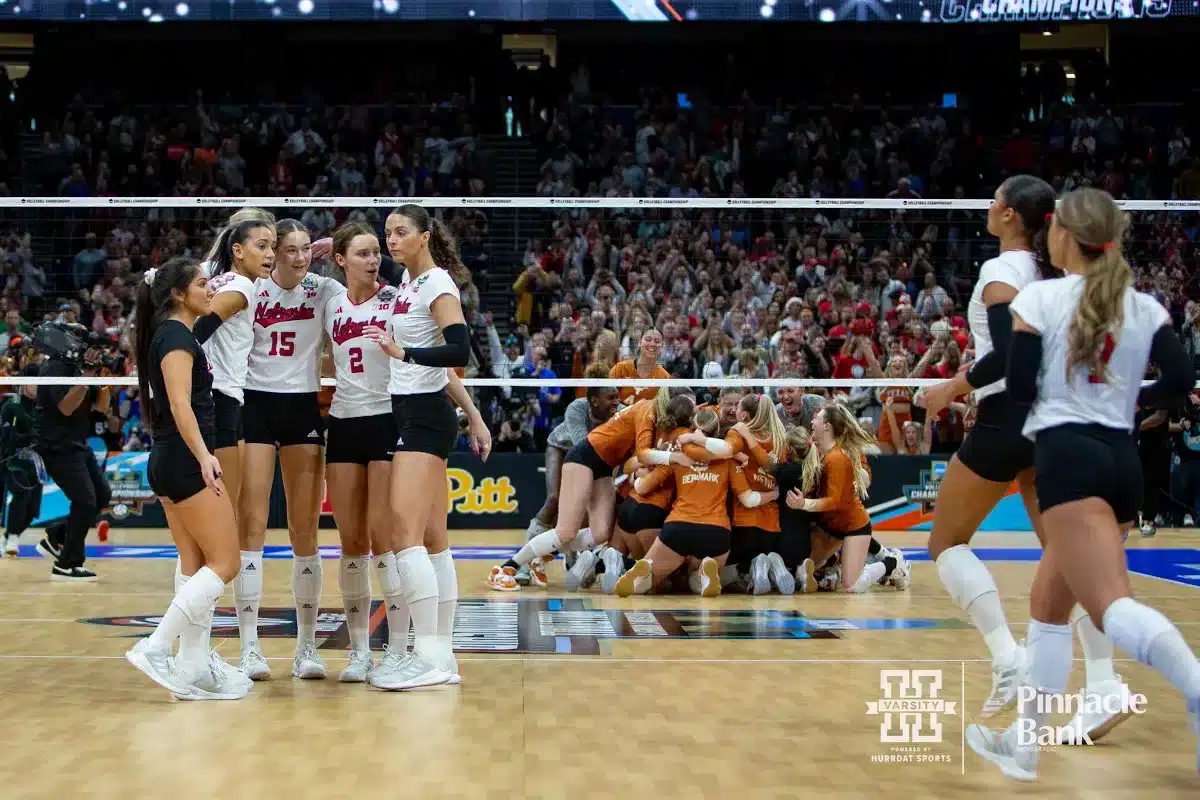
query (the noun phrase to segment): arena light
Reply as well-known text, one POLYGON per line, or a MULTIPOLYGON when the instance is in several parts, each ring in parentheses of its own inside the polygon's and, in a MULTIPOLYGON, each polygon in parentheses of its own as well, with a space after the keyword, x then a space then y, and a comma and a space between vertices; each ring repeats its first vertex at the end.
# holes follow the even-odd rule
POLYGON ((760 9, 760 13, 761 17, 766 18, 772 17, 774 12, 772 7, 768 5, 763 5, 760 9))
POLYGON ((298 7, 299 14, 306 15, 311 14, 314 9, 314 4, 313 0, 300 0, 298 7))
POLYGON ((175 12, 177 16, 184 17, 188 16, 190 10, 188 4, 181 2, 175 6, 175 12))
POLYGON ((836 12, 831 8, 824 8, 819 13, 819 21, 827 23, 833 23, 836 19, 836 12))

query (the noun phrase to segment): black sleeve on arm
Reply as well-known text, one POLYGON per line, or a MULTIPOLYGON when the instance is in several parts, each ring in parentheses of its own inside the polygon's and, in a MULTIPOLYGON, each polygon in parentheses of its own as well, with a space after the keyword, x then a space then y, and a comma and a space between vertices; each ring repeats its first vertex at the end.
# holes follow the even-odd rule
POLYGON ((385 254, 381 254, 381 259, 379 273, 382 278, 390 285, 395 286, 400 286, 402 279, 404 268, 389 256, 385 254))
POLYGON ((208 340, 215 332, 222 323, 223 320, 218 313, 214 312, 196 320, 192 331, 197 341, 202 344, 208 340))
POLYGON ((1006 378, 1006 390, 1012 400, 1019 405, 1026 406, 1032 405, 1037 396, 1037 378, 1041 366, 1043 342, 1040 334, 1024 331, 1017 331, 1012 336, 1007 363, 1006 378))
POLYGON ((1010 310, 1010 304, 1006 302, 993 304, 987 308, 988 327, 992 344, 992 351, 976 361, 968 372, 966 378, 971 387, 977 389, 991 384, 1004 378, 1012 336, 1012 318, 1010 310))
POLYGON ((1160 369, 1160 377, 1152 385, 1141 388, 1138 398, 1139 407, 1159 409, 1168 408, 1184 403, 1196 380, 1195 369, 1191 358, 1186 352, 1180 339, 1168 323, 1159 329, 1152 340, 1151 359, 1160 369))
POLYGON ((470 346, 467 326, 463 323, 456 323, 442 329, 446 344, 434 347, 418 348, 405 348, 404 362, 433 367, 467 367, 470 357, 470 346))

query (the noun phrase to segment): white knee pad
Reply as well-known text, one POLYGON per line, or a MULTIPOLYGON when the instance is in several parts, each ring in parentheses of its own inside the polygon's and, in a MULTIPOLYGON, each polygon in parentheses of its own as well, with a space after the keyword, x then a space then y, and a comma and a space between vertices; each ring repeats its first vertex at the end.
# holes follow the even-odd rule
POLYGON ((369 567, 371 560, 365 556, 345 556, 341 558, 339 574, 339 589, 344 598, 354 600, 370 597, 370 572, 369 567))
POLYGON ((189 579, 172 601, 184 614, 192 624, 205 625, 224 590, 225 584, 213 570, 205 566, 189 579))
POLYGON ((405 598, 411 607, 422 600, 438 597, 438 580, 426 548, 422 546, 415 546, 406 549, 395 556, 395 568, 405 598))
POLYGON ((936 564, 939 576, 950 595, 963 610, 968 609, 975 600, 986 594, 997 591, 993 578, 980 559, 973 553, 968 545, 957 545, 946 550, 938 557, 936 564))
POLYGON ((390 552, 375 556, 373 569, 382 594, 386 597, 401 595, 404 591, 396 567, 396 554, 390 552))
POLYGON ((429 555, 429 559, 433 566, 437 584, 437 591, 439 602, 457 601, 458 597, 456 569, 450 549, 448 549, 441 552, 429 555))
POLYGON ((263 551, 241 551, 241 569, 233 581, 234 593, 239 603, 246 601, 256 602, 261 601, 263 582, 263 551))

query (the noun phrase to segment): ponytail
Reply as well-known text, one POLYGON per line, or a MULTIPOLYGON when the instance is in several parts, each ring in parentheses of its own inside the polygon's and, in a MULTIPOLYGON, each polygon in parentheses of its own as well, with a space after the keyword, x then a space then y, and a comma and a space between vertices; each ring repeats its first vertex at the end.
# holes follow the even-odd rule
POLYGON ((879 448, 874 435, 864 429, 845 405, 838 403, 833 403, 825 406, 822 410, 833 434, 835 442, 854 466, 855 474, 855 487, 860 497, 866 497, 871 481, 871 476, 865 465, 866 456, 879 453, 879 448))
MULTIPOLYGON (((222 239, 230 230, 245 222, 255 222, 271 227, 275 227, 276 219, 271 212, 255 207, 247 207, 235 212, 228 220, 215 239, 203 263, 207 268, 210 276, 221 274, 215 269, 218 262, 218 254, 224 247, 222 239)), ((228 266, 220 272, 228 271, 228 266)))
MULTIPOLYGON (((756 434, 765 433, 769 435, 772 447, 772 456, 776 463, 784 459, 788 445, 787 433, 775 410, 774 404, 767 396, 759 394, 746 395, 740 403, 742 410, 746 411, 752 417, 748 425, 750 431, 756 434)), ((747 442, 748 446, 754 443, 747 442)))
POLYGON ((274 223, 258 219, 248 219, 234 225, 229 225, 220 232, 209 253, 208 261, 209 267, 209 275, 213 277, 233 270, 235 263, 233 248, 235 244, 245 244, 249 239, 251 232, 256 229, 266 227, 274 230, 274 223))
POLYGON ((817 447, 813 446, 808 431, 802 427, 795 426, 787 428, 787 434, 790 461, 801 463, 801 486, 803 494, 810 495, 818 490, 822 466, 821 457, 817 447))
POLYGON ((462 262, 453 236, 441 220, 431 215, 424 207, 414 204, 403 204, 391 214, 404 217, 412 221, 421 233, 429 232, 428 248, 430 255, 436 265, 446 270, 460 287, 464 286, 471 280, 470 272, 462 262))
POLYGON ((1005 181, 999 189, 1006 205, 1019 216, 1023 229, 1029 238, 1029 244, 1035 256, 1040 277, 1044 279, 1057 277, 1061 274, 1051 263, 1048 242, 1049 224, 1055 210, 1056 192, 1050 184, 1039 178, 1029 175, 1016 175, 1005 181))
POLYGON ((653 412, 655 423, 655 430, 659 433, 665 433, 680 427, 685 427, 690 423, 695 411, 695 399, 691 389, 684 387, 677 387, 673 388, 661 387, 653 399, 653 412))
POLYGON ((716 411, 709 407, 705 407, 696 412, 694 419, 694 424, 697 430, 709 437, 714 437, 718 433, 720 426, 720 418, 716 411))
POLYGON ((1075 238, 1086 261, 1083 273, 1083 290, 1068 332, 1067 381, 1078 367, 1088 371, 1093 382, 1109 382, 1110 376, 1103 352, 1113 331, 1121 330, 1124 320, 1124 296, 1133 283, 1132 269, 1122 254, 1120 244, 1129 223, 1128 218, 1108 193, 1091 187, 1074 191, 1065 196, 1058 212, 1059 223, 1075 238))

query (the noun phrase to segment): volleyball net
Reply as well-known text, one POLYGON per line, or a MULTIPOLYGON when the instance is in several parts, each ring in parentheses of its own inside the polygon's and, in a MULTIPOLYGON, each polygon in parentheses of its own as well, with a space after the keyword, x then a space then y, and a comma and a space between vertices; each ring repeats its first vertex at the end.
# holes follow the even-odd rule
MULTIPOLYGON (((621 381, 623 386, 698 385, 709 361, 722 365, 719 385, 761 390, 790 385, 842 391, 936 382, 911 373, 872 380, 861 368, 834 373, 845 341, 866 335, 882 368, 899 352, 915 367, 925 351, 940 341, 939 365, 954 348, 961 363, 972 356, 962 316, 980 265, 998 252, 998 241, 987 233, 987 199, 958 200, 827 198, 356 198, 200 197, 112 198, 0 197, 0 245, 7 281, 0 305, 21 315, 23 328, 48 320, 76 321, 116 337, 127 336, 134 288, 144 270, 178 254, 202 258, 230 213, 250 205, 302 221, 319 241, 348 220, 364 221, 382 235, 387 214, 403 203, 416 202, 440 217, 455 236, 474 284, 463 295, 481 357, 465 383, 473 387, 543 389, 612 385, 610 380, 578 377, 595 355, 597 340, 606 328, 618 337, 618 356, 630 353, 644 329, 667 328, 663 363, 676 378, 670 381, 621 381), (524 357, 529 369, 496 369, 488 322, 509 359, 524 357), (548 357, 553 378, 535 378, 541 349, 548 357)), ((1155 292, 1169 305, 1186 336, 1191 329, 1196 237, 1200 232, 1200 201, 1131 201, 1123 203, 1133 223, 1124 245, 1140 290, 1155 292)), ((74 381, 129 385, 136 381, 127 375, 74 381)), ((9 374, 3 384, 48 381, 9 374)), ((315 260, 311 269, 323 273, 328 261, 315 260)), ((7 372, 19 367, 10 357, 7 372)))

